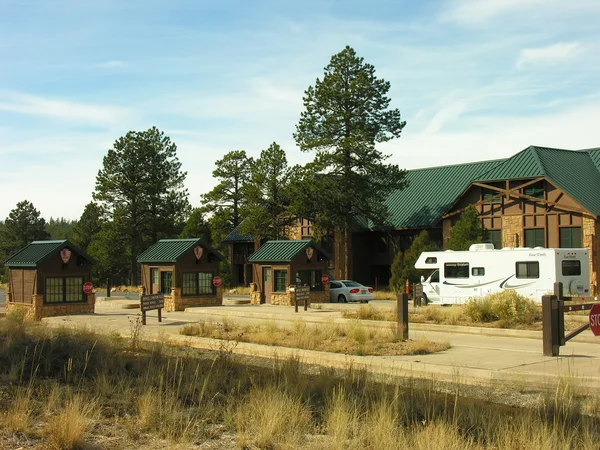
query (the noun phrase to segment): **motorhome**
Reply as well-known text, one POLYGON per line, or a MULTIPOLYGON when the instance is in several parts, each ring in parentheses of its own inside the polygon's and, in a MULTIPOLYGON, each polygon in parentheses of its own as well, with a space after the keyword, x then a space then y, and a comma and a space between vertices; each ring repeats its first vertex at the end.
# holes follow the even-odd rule
POLYGON ((579 296, 586 297, 590 295, 589 271, 589 253, 587 249, 577 248, 512 248, 494 249, 493 244, 474 244, 466 251, 452 251, 422 252, 415 265, 416 269, 428 269, 432 271, 426 279, 422 276, 423 294, 421 301, 431 304, 461 304, 472 298, 511 289, 540 303, 542 295, 554 292, 554 282, 563 282, 563 296, 579 296))

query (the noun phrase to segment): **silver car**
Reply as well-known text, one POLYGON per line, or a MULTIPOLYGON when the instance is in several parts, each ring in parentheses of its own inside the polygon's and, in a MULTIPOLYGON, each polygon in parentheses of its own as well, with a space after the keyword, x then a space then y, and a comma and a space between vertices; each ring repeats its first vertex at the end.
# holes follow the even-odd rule
POLYGON ((330 282, 330 302, 335 303, 359 302, 363 303, 367 303, 371 300, 374 300, 373 288, 365 286, 357 282, 348 280, 334 280, 330 282))

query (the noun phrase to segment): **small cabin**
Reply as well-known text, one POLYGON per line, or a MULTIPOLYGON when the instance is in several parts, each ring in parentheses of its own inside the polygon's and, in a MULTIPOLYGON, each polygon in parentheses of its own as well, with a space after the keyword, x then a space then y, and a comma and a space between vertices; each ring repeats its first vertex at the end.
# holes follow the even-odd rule
POLYGON ((137 260, 141 265, 141 276, 142 284, 139 289, 142 295, 161 293, 165 295, 165 311, 183 311, 186 307, 217 305, 222 305, 222 287, 220 281, 220 262, 225 259, 221 254, 202 239, 193 238, 191 239, 163 239, 159 241, 138 256, 137 260))
POLYGON ((253 278, 255 282, 251 284, 251 303, 255 304, 294 305, 294 294, 289 287, 310 285, 310 302, 329 302, 329 283, 322 283, 324 275, 328 275, 328 265, 329 255, 324 251, 312 240, 272 240, 267 242, 249 257, 248 261, 253 264, 253 278))
POLYGON ((14 308, 22 307, 28 309, 28 315, 37 320, 47 317, 77 314, 94 314, 95 300, 95 293, 84 293, 84 284, 87 290, 91 291, 92 270, 95 261, 68 240, 46 240, 32 242, 7 259, 4 264, 8 269, 8 288, 6 308, 7 312, 14 308))

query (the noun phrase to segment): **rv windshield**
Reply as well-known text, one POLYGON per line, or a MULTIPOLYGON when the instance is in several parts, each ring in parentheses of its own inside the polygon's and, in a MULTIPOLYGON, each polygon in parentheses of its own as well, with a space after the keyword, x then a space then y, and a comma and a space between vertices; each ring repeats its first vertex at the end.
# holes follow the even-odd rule
POLYGON ((430 282, 435 283, 439 283, 439 272, 440 271, 436 270, 431 274, 430 278, 430 282))

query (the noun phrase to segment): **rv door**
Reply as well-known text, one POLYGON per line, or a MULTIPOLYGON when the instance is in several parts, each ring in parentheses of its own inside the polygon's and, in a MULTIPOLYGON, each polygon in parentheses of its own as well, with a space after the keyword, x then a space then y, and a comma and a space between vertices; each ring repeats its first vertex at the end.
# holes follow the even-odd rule
POLYGON ((423 284, 423 293, 427 296, 428 302, 440 302, 440 294, 439 270, 435 270, 427 279, 423 284))

